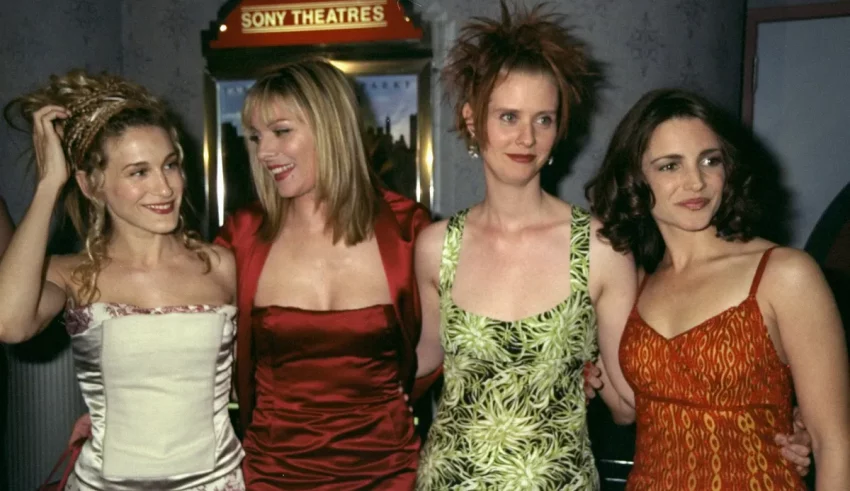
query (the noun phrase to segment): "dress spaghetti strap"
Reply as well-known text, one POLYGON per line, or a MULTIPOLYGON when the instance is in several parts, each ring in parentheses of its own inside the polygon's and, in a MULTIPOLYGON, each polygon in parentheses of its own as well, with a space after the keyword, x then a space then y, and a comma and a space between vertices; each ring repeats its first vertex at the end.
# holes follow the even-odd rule
POLYGON ((768 260, 772 251, 779 246, 774 246, 764 251, 759 263, 750 288, 749 296, 754 296, 757 291, 765 268, 768 260))

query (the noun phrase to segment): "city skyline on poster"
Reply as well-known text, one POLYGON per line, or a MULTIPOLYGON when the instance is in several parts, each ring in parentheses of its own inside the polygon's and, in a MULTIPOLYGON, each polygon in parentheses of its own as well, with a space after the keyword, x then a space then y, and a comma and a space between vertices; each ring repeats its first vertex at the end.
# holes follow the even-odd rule
MULTIPOLYGON (((414 74, 392 74, 357 76, 351 77, 359 106, 364 148, 370 166, 385 186, 413 199, 417 198, 418 101, 418 76, 414 74)), ((225 173, 229 189, 223 191, 226 201, 225 208, 231 210, 253 194, 249 173, 244 172, 249 166, 244 141, 244 131, 241 119, 241 112, 245 97, 255 80, 228 80, 218 82, 218 111, 220 140, 227 162, 222 162, 221 172, 225 173)))
MULTIPOLYGON (((370 127, 384 130, 388 118, 390 123, 390 132, 395 143, 401 138, 409 148, 416 145, 410 140, 417 135, 411 135, 411 116, 416 117, 418 105, 418 87, 416 75, 370 75, 353 77, 360 101, 362 122, 365 129, 370 127)), ((238 134, 242 136, 241 110, 247 90, 254 84, 255 80, 227 80, 218 82, 219 90, 219 116, 221 124, 229 123, 235 127, 238 134)))
POLYGON ((411 138, 415 139, 417 135, 411 135, 411 131, 416 131, 411 126, 411 117, 416 117, 418 109, 418 94, 417 75, 380 75, 355 77, 358 93, 361 98, 361 115, 365 128, 385 129, 389 120, 389 133, 393 136, 393 141, 397 142, 402 139, 408 148, 415 146, 411 138))
POLYGON ((228 80, 228 81, 218 81, 219 91, 219 124, 229 123, 235 128, 238 135, 243 137, 243 131, 241 119, 241 112, 245 97, 247 92, 254 83, 254 80, 228 80))

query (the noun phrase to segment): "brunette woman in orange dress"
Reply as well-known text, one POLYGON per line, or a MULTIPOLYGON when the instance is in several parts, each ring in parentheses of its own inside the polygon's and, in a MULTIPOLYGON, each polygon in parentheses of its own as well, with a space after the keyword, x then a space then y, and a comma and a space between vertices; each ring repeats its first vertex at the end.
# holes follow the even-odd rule
POLYGON ((760 203, 753 201, 753 187, 760 185, 741 138, 745 135, 712 104, 695 94, 676 90, 658 90, 643 96, 617 127, 600 173, 587 185, 590 199, 604 226, 600 232, 618 250, 632 252, 643 274, 635 304, 620 341, 620 367, 633 392, 637 419, 636 461, 626 488, 632 490, 802 490, 807 488, 773 441, 775 433, 791 433, 793 392, 812 438, 818 490, 848 489, 850 482, 850 372, 840 319, 831 293, 816 263, 802 251, 778 246, 753 234, 760 203))

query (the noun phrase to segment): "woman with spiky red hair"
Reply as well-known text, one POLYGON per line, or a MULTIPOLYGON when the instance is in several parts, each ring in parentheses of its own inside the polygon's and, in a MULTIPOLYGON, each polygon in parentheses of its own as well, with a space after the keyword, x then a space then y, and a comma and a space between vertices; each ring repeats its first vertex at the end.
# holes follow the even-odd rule
POLYGON ((468 145, 470 156, 483 164, 486 189, 484 201, 424 230, 416 241, 415 264, 423 312, 422 338, 418 347, 420 377, 444 365, 445 388, 419 464, 418 489, 507 489, 580 490, 599 489, 599 480, 587 432, 583 368, 600 354, 611 378, 601 389, 618 422, 627 423, 634 419, 631 390, 620 372, 617 348, 637 290, 633 256, 618 252, 598 234, 602 224, 584 210, 546 193, 541 186, 541 169, 554 163, 552 150, 565 139, 574 111, 587 99, 595 75, 583 45, 564 27, 563 18, 538 8, 511 13, 503 2, 501 20, 475 19, 463 28, 443 73, 449 93, 455 97, 456 128, 468 145))

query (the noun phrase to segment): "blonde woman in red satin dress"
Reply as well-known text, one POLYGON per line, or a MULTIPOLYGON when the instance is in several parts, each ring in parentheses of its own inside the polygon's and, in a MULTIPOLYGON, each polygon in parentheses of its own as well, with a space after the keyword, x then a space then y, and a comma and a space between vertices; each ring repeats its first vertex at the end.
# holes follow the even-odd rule
POLYGON ((217 242, 234 250, 238 273, 237 385, 246 456, 243 467, 249 490, 412 490, 415 481, 419 444, 409 403, 416 367, 415 347, 419 336, 419 303, 412 269, 413 240, 430 219, 426 209, 411 200, 377 187, 368 167, 361 138, 355 93, 345 75, 325 60, 309 60, 289 64, 258 80, 246 97, 243 118, 253 177, 261 202, 229 217, 217 242))

